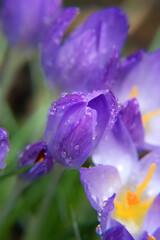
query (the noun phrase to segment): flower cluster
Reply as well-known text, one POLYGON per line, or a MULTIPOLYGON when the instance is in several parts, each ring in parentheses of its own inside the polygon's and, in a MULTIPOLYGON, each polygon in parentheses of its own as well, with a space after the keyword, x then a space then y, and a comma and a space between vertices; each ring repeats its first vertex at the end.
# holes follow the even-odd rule
MULTIPOLYGON (((32 181, 50 172, 56 162, 70 168, 80 168, 80 179, 84 187, 87 196, 91 204, 98 214, 99 225, 96 229, 102 240, 160 240, 160 188, 159 184, 160 178, 160 96, 159 92, 160 74, 160 50, 150 53, 139 51, 124 59, 121 56, 121 51, 128 33, 128 22, 125 13, 116 7, 93 13, 84 23, 79 26, 68 36, 64 39, 65 32, 78 13, 78 9, 74 7, 66 8, 54 19, 61 7, 61 1, 40 1, 32 0, 33 8, 29 2, 16 0, 18 8, 14 10, 12 0, 6 0, 3 8, 2 21, 4 31, 12 44, 42 44, 41 53, 42 66, 48 83, 52 89, 56 86, 72 93, 63 93, 57 101, 52 103, 48 113, 48 120, 42 141, 27 145, 25 151, 21 153, 18 162, 18 168, 34 164, 29 170, 20 176, 25 179, 32 181), (81 167, 90 155, 94 166, 87 168, 81 167)), ((6 131, 0 128, 0 169, 4 168, 4 159, 9 148, 6 131)))

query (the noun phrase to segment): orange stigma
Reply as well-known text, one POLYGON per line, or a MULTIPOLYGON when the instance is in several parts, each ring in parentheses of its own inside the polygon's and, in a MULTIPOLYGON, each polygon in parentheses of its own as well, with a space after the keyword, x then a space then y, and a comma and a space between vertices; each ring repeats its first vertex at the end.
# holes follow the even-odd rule
POLYGON ((129 95, 130 100, 132 98, 136 98, 138 95, 138 88, 135 86, 133 86, 129 95))
POLYGON ((129 206, 136 205, 140 203, 140 201, 136 193, 133 193, 129 191, 127 191, 127 197, 126 195, 127 199, 127 202, 129 206))
POLYGON ((43 162, 45 158, 44 153, 45 155, 45 150, 43 148, 39 153, 35 162, 35 163, 42 162, 43 162))
POLYGON ((152 236, 149 236, 148 240, 156 240, 156 238, 152 236))
MULTIPOLYGON (((144 179, 137 187, 136 191, 134 192, 127 191, 123 191, 119 198, 119 200, 114 202, 115 206, 115 209, 113 213, 116 219, 122 223, 123 224, 132 224, 136 226, 136 229, 139 229, 141 227, 144 218, 154 199, 154 197, 153 197, 146 199, 141 199, 141 196, 145 189, 146 189, 152 178, 156 168, 156 164, 151 164, 151 165, 144 179)), ((147 240, 155 240, 151 238, 147 240)))

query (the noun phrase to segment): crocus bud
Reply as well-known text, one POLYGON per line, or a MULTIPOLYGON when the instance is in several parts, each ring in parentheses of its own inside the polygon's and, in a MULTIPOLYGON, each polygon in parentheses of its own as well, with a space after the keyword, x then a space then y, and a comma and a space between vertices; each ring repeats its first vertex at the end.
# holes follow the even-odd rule
POLYGON ((42 176, 45 175, 49 174, 53 167, 53 163, 51 155, 48 153, 47 148, 47 144, 44 142, 35 142, 37 143, 30 144, 26 146, 26 150, 24 152, 20 153, 19 154, 18 167, 22 168, 23 167, 35 164, 34 165, 32 168, 25 172, 21 174, 21 178, 28 181, 32 181, 37 179, 42 176))
POLYGON ((4 161, 6 157, 7 152, 11 149, 10 148, 8 137, 8 134, 6 130, 2 128, 0 128, 0 169, 4 169, 6 164, 5 163, 4 161))
POLYGON ((13 45, 25 45, 33 47, 40 43, 43 37, 45 31, 48 26, 54 19, 57 13, 61 10, 62 0, 8 0, 4 0, 4 4, 2 10, 2 23, 3 29, 7 37, 10 44, 13 45))
POLYGON ((78 168, 82 165, 92 152, 95 148, 100 140, 103 134, 105 129, 113 124, 117 110, 117 103, 113 95, 110 91, 102 90, 100 91, 96 91, 92 93, 85 96, 81 93, 74 93, 67 95, 63 95, 57 102, 53 102, 50 109, 49 109, 47 126, 45 132, 44 137, 44 141, 48 143, 48 147, 49 151, 54 159, 58 162, 65 166, 72 168, 78 168))
POLYGON ((116 8, 110 8, 94 13, 81 25, 72 32, 68 38, 63 41, 63 37, 66 30, 78 12, 76 8, 66 8, 51 25, 48 29, 45 36, 42 48, 42 63, 49 85, 53 87, 55 84, 69 91, 73 91, 77 90, 84 91, 90 91, 107 88, 110 84, 115 75, 119 58, 119 54, 126 38, 128 29, 127 19, 123 11, 115 7, 116 8))

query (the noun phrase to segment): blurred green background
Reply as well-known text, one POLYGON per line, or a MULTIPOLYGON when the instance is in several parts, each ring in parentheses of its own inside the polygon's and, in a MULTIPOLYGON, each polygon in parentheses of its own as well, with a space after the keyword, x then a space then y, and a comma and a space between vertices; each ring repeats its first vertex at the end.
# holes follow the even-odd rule
MULTIPOLYGON (((79 174, 77 170, 64 169, 56 165, 51 174, 31 184, 21 183, 17 177, 18 172, 16 168, 18 152, 24 149, 25 145, 28 143, 40 140, 43 134, 47 117, 47 111, 52 101, 57 99, 60 95, 60 90, 56 89, 51 93, 45 83, 43 73, 40 64, 38 52, 27 52, 16 49, 10 49, 5 38, 1 31, 0 39, 0 125, 8 130, 10 139, 11 149, 6 160, 7 166, 5 170, 0 172, 0 240, 52 240, 85 240, 89 239, 93 240, 100 239, 95 233, 95 229, 98 223, 96 211, 91 206, 85 195, 83 188, 79 180, 79 174)), ((122 53, 124 57, 140 49, 145 49, 151 52, 160 46, 160 0, 117 0, 113 1, 105 0, 65 0, 63 6, 78 6, 81 10, 80 14, 68 30, 68 33, 74 29, 76 25, 82 22, 93 12, 109 6, 117 6, 125 10, 128 16, 130 24, 129 35, 122 53)))

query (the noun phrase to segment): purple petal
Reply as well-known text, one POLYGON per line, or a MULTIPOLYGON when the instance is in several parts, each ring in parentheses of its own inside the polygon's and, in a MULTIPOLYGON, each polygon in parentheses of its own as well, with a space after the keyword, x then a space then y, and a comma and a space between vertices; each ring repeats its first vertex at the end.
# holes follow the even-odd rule
POLYGON ((35 180, 40 177, 47 174, 51 171, 53 167, 53 163, 52 158, 48 151, 47 146, 48 145, 44 142, 35 142, 37 143, 30 144, 26 146, 26 150, 22 153, 20 153, 20 156, 18 162, 18 167, 20 168, 34 164, 36 165, 32 167, 32 168, 25 172, 21 174, 20 178, 27 180, 27 181, 31 181, 35 180))
POLYGON ((108 131, 106 131, 104 135, 99 144, 95 150, 92 156, 92 159, 95 164, 111 165, 116 167, 118 170, 121 177, 122 182, 125 184, 132 170, 133 166, 138 159, 135 146, 133 143, 131 138, 126 128, 120 118, 119 117, 114 125, 112 130, 108 131))
POLYGON ((122 224, 121 226, 119 226, 111 228, 107 231, 106 232, 102 238, 102 240, 134 240, 134 239, 122 224))
POLYGON ((85 191, 86 194, 92 206, 99 212, 102 208, 104 200, 105 201, 114 193, 120 192, 119 191, 121 187, 121 181, 117 170, 115 167, 107 165, 108 166, 98 165, 99 166, 88 168, 81 168, 80 171, 80 179, 84 187, 85 191))
POLYGON ((130 96, 131 91, 134 86, 137 86, 138 90, 138 94, 137 98, 140 105, 141 110, 143 114, 145 114, 149 112, 154 110, 159 109, 160 103, 160 97, 158 89, 160 69, 160 50, 158 50, 154 52, 149 54, 143 53, 143 56, 140 61, 138 58, 138 63, 129 71, 127 70, 126 74, 121 82, 121 87, 120 87, 118 96, 121 101, 125 101, 128 100, 129 94, 130 96))
POLYGON ((147 214, 143 224, 143 229, 146 230, 151 236, 159 227, 160 229, 160 193, 155 199, 152 204, 147 214))
POLYGON ((68 109, 72 108, 72 107, 76 109, 77 108, 75 107, 80 108, 87 105, 85 97, 82 94, 74 93, 73 94, 65 95, 60 98, 57 102, 53 102, 51 105, 51 107, 48 112, 48 120, 46 130, 44 134, 44 141, 49 142, 56 133, 58 126, 59 122, 60 124, 61 119, 65 113, 68 109))
MULTIPOLYGON (((154 52, 148 54, 144 52, 140 58, 137 57, 137 61, 132 67, 128 68, 127 64, 124 63, 122 67, 123 71, 123 75, 119 70, 120 73, 117 78, 117 82, 114 83, 117 87, 114 92, 118 98, 122 101, 127 101, 132 91, 133 87, 136 87, 138 91, 137 98, 140 105, 141 112, 143 116, 149 113, 155 112, 155 111, 159 110, 160 102, 160 96, 158 91, 160 82, 159 80, 160 70, 160 49, 154 52)), ((160 129, 160 116, 159 114, 148 120, 146 124, 144 124, 145 130, 145 141, 150 144, 156 145, 160 146, 160 139, 159 135, 160 129)))
POLYGON ((154 236, 156 240, 160 240, 160 227, 153 233, 153 238, 154 236))
POLYGON ((48 120, 46 130, 44 136, 44 141, 48 143, 48 147, 54 159, 65 166, 72 168, 76 168, 80 167, 93 151, 99 142, 107 126, 110 127, 110 119, 114 118, 117 113, 117 103, 113 95, 110 91, 103 90, 89 94, 85 97, 82 93, 75 93, 65 96, 61 98, 56 102, 51 105, 48 116, 48 120))
MULTIPOLYGON (((96 110, 97 114, 96 131, 96 142, 95 140, 93 149, 96 147, 99 142, 101 138, 104 133, 104 128, 105 130, 107 125, 107 129, 113 128, 112 127, 115 121, 115 119, 118 113, 118 106, 117 101, 114 96, 112 92, 108 90, 109 91, 102 91, 104 90, 100 91, 93 92, 92 97, 89 102, 88 103, 88 107, 89 107, 96 110), (94 94, 98 93, 100 94, 93 98, 93 94, 96 95, 94 94)), ((91 96, 89 97, 91 98, 91 96)))
POLYGON ((60 163, 65 166, 73 168, 79 168, 89 156, 92 149, 92 144, 93 134, 95 131, 93 127, 95 126, 96 112, 89 108, 84 109, 84 105, 80 106, 76 105, 76 106, 71 108, 66 111, 61 120, 58 126, 58 130, 49 143, 49 149, 52 154, 53 158, 60 163))
POLYGON ((42 65, 47 76, 49 78, 52 71, 55 59, 55 55, 56 55, 58 51, 58 47, 62 40, 64 34, 67 29, 78 13, 78 8, 72 7, 71 7, 63 10, 56 20, 55 20, 46 33, 46 35, 44 39, 42 50, 42 65))
MULTIPOLYGON (((128 25, 125 14, 119 8, 109 8, 102 11, 94 13, 87 19, 85 23, 79 26, 67 39, 61 46, 58 46, 59 42, 59 37, 58 40, 57 45, 50 40, 52 38, 54 39, 58 34, 51 30, 47 41, 43 45, 43 52, 47 51, 51 57, 49 61, 45 53, 42 54, 42 60, 44 69, 49 81, 50 85, 56 83, 60 86, 70 91, 74 89, 86 91, 95 90, 108 87, 109 82, 115 75, 119 56, 119 52, 124 42, 127 35, 128 25), (48 52, 48 42, 50 50, 48 52)), ((51 28, 56 28, 57 22, 55 22, 51 28)))
POLYGON ((148 240, 149 238, 149 236, 147 232, 143 232, 140 236, 139 238, 138 236, 138 240, 148 240))
POLYGON ((104 234, 106 231, 108 227, 108 222, 110 215, 114 208, 114 201, 116 194, 113 194, 113 196, 109 197, 108 200, 103 203, 102 211, 100 213, 100 223, 97 229, 100 229, 101 234, 104 234))
POLYGON ((133 140, 137 147, 139 147, 143 144, 144 140, 144 128, 143 128, 141 115, 138 103, 136 99, 135 98, 130 100, 125 103, 123 108, 120 112, 120 114, 124 122, 124 123, 128 130, 133 140))
POLYGON ((11 45, 15 45, 19 44, 33 46, 37 45, 42 39, 44 33, 50 22, 55 18, 56 14, 60 11, 62 4, 62 0, 29 0, 25 1, 19 0, 5 0, 4 3, 2 15, 2 19, 3 29, 11 45))
POLYGON ((10 149, 9 141, 8 136, 8 134, 6 130, 2 128, 0 128, 0 169, 4 169, 6 165, 4 161, 6 157, 7 153, 10 149))
POLYGON ((156 168, 154 173, 144 193, 145 194, 149 197, 155 197, 160 191, 160 184, 159 186, 160 178, 160 173, 159 175, 160 169, 160 148, 157 148, 150 153, 148 154, 139 161, 136 163, 134 165, 133 172, 132 170, 130 181, 130 185, 134 185, 135 186, 142 183, 146 176, 152 164, 156 164, 156 168))

